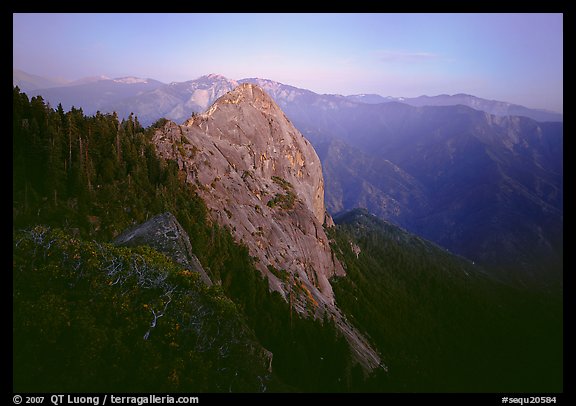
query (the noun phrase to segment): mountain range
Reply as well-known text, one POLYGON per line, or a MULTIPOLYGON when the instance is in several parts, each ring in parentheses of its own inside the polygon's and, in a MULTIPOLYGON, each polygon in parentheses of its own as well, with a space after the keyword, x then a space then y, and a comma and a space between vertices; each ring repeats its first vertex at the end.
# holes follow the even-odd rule
POLYGON ((393 102, 399 102, 417 107, 424 106, 442 106, 463 105, 498 116, 525 116, 541 122, 546 121, 562 122, 562 114, 541 109, 534 109, 501 101, 489 100, 466 94, 422 96, 412 98, 384 96, 373 94, 361 94, 348 96, 320 94, 265 79, 251 78, 235 80, 216 74, 209 74, 189 81, 166 84, 156 80, 128 77, 111 79, 105 76, 88 77, 73 81, 46 78, 30 74, 13 68, 13 84, 31 95, 42 95, 44 99, 54 105, 61 103, 65 109, 80 107, 88 114, 93 114, 97 111, 108 112, 116 111, 121 118, 126 118, 133 112, 146 127, 161 117, 180 123, 187 119, 192 112, 200 113, 212 104, 216 99, 234 88, 240 83, 248 82, 257 84, 264 88, 283 109, 297 102, 324 104, 335 107, 344 101, 363 104, 379 104, 393 102))
MULTIPOLYGON (((539 123, 525 117, 498 117, 463 106, 413 107, 398 102, 339 109, 340 115, 330 115, 331 136, 312 137, 313 131, 307 134, 317 149, 324 166, 328 210, 334 213, 356 207, 366 207, 372 212, 463 256, 494 269, 494 273, 522 284, 539 284, 545 281, 557 283, 561 280, 563 213, 563 132, 561 123, 539 123)), ((318 111, 317 116, 321 120, 322 112, 318 111)))
POLYGON ((373 213, 437 243, 449 250, 488 267, 500 278, 525 286, 554 285, 561 283, 562 266, 563 186, 563 128, 561 115, 466 95, 402 98, 383 97, 378 95, 323 95, 265 79, 230 80, 220 75, 211 74, 186 82, 166 84, 151 80, 132 79, 100 80, 78 85, 35 90, 53 105, 61 102, 64 107, 79 106, 87 113, 116 111, 121 118, 133 113, 143 125, 149 125, 161 117, 182 123, 192 114, 204 112, 215 100, 243 83, 256 84, 272 97, 294 125, 314 146, 320 159, 324 173, 326 208, 333 215, 358 207, 364 207, 373 213))
POLYGON ((547 121, 559 122, 563 121, 562 114, 542 109, 533 109, 523 106, 495 100, 489 100, 466 94, 459 94, 449 95, 445 94, 434 96, 421 96, 412 98, 396 97, 385 97, 375 94, 361 94, 357 95, 347 96, 351 100, 362 103, 377 104, 388 102, 399 102, 417 107, 424 106, 443 106, 462 105, 486 112, 493 115, 502 116, 524 116, 540 122, 547 121))

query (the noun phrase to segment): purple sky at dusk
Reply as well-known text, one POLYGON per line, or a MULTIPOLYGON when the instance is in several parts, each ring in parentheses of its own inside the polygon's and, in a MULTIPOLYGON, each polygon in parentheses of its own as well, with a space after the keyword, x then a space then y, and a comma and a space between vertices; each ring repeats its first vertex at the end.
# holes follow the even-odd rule
POLYGON ((218 73, 232 79, 251 77, 267 78, 320 93, 354 94, 375 93, 385 96, 413 96, 463 93, 530 106, 563 112, 563 14, 13 14, 13 67, 35 75, 73 80, 88 76, 105 75, 110 77, 133 76, 153 78, 165 82, 190 80, 209 73, 218 73))

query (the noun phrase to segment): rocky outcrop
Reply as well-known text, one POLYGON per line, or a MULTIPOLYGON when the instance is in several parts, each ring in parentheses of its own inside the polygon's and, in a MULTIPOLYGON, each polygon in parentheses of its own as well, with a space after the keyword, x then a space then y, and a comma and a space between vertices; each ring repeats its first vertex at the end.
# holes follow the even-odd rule
POLYGON ((160 155, 168 159, 174 159, 186 174, 187 181, 195 186, 211 211, 212 217, 219 223, 229 228, 238 241, 247 245, 252 256, 257 257, 257 265, 268 277, 272 288, 285 296, 291 289, 291 284, 280 276, 284 271, 298 279, 316 303, 333 305, 334 299, 329 277, 345 274, 340 264, 333 256, 322 226, 325 216, 323 180, 320 161, 311 145, 291 124, 277 105, 257 86, 245 84, 221 97, 204 114, 192 116, 182 127, 170 122, 155 133, 153 140, 160 155))
POLYGON ((192 247, 188 236, 186 232, 171 213, 166 212, 151 219, 120 234, 114 241, 114 245, 131 247, 143 245, 149 246, 166 255, 188 270, 198 273, 205 284, 211 287, 213 283, 192 251, 192 247))
POLYGON ((329 312, 355 350, 360 354, 357 358, 367 370, 380 365, 379 357, 354 328, 350 327, 336 307, 330 277, 344 275, 345 271, 332 252, 322 224, 333 224, 324 207, 324 184, 320 160, 310 143, 295 128, 272 99, 258 85, 242 84, 216 101, 205 113, 193 116, 181 126, 169 122, 153 134, 153 141, 160 156, 177 162, 188 183, 194 186, 209 208, 213 219, 230 230, 237 241, 247 246, 258 268, 268 279, 270 288, 279 292, 298 312, 319 317, 329 312))

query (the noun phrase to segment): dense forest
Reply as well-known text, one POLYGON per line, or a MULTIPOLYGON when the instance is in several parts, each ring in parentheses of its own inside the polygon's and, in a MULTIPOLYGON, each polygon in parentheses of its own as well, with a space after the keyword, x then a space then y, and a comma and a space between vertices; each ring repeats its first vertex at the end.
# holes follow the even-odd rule
POLYGON ((396 391, 453 392, 562 392, 563 346, 562 293, 519 290, 491 279, 477 266, 463 258, 455 257, 436 245, 413 235, 370 214, 366 210, 357 209, 335 218, 338 226, 330 231, 336 253, 346 265, 347 276, 332 281, 339 306, 358 327, 367 334, 381 351, 392 372, 386 376, 375 376, 370 382, 371 387, 389 387, 396 391))
POLYGON ((562 296, 518 291, 487 278, 473 265, 366 213, 357 211, 337 219, 338 226, 328 230, 334 251, 346 267, 347 277, 332 279, 338 305, 381 353, 388 370, 366 377, 352 361, 349 348, 330 320, 314 320, 293 314, 279 294, 269 292, 268 283, 255 268, 246 247, 235 243, 229 231, 210 221, 205 204, 179 172, 176 163, 158 158, 150 139, 162 120, 144 130, 133 115, 122 121, 114 114, 84 115, 81 109, 47 106, 40 96, 30 99, 16 87, 13 92, 13 387, 15 391, 294 391, 313 392, 376 391, 492 391, 549 392, 562 391, 562 296), (118 248, 109 243, 125 229, 169 210, 188 233, 194 252, 216 286, 208 288, 168 258, 150 248, 118 248), (200 331, 186 322, 201 309, 208 309, 209 320, 200 331), (260 353, 262 347, 273 353, 271 373, 260 353), (165 309, 152 329, 151 310, 165 309), (135 276, 143 268, 153 282, 148 284, 135 276))

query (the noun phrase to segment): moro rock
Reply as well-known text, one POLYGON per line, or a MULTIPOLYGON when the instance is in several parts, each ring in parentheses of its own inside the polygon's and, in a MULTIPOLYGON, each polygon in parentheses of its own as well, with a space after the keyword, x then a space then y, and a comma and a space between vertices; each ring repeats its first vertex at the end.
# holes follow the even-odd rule
POLYGON ((219 98, 204 114, 193 115, 182 127, 170 121, 154 133, 153 141, 160 156, 177 162, 188 183, 194 186, 209 208, 213 220, 229 229, 237 241, 247 246, 257 268, 268 278, 270 289, 278 291, 300 313, 321 316, 328 312, 349 342, 361 365, 368 370, 380 365, 379 357, 366 341, 345 319, 335 304, 334 295, 329 279, 334 276, 343 276, 345 271, 331 250, 323 225, 332 223, 324 205, 324 184, 320 160, 311 145, 292 124, 272 99, 259 86, 245 83, 219 98))

